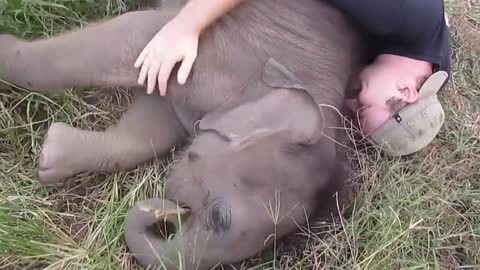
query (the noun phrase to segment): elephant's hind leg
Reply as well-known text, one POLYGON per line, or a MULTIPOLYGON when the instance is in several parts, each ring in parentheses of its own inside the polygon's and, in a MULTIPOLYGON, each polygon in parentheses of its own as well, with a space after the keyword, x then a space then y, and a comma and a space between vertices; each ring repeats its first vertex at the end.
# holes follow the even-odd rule
POLYGON ((162 97, 142 95, 135 100, 118 124, 102 132, 87 131, 74 128, 64 123, 55 123, 50 128, 44 143, 40 161, 39 176, 41 182, 45 184, 53 184, 64 180, 78 173, 85 172, 112 172, 131 169, 144 162, 163 155, 186 138, 187 134, 171 106, 162 97))
POLYGON ((129 12, 109 20, 97 23, 82 29, 46 39, 41 39, 30 41, 15 38, 7 34, 0 35, 0 78, 10 83, 26 88, 39 91, 43 90, 62 89, 78 86, 137 86, 138 70, 134 68, 134 62, 141 51, 152 38, 170 18, 174 16, 174 12, 165 10, 148 10, 129 12))

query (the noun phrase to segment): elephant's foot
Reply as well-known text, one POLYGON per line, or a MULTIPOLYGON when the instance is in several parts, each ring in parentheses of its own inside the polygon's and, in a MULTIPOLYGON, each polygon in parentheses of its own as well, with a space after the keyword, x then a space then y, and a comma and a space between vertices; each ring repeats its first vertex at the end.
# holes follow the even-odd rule
POLYGON ((162 97, 142 95, 132 103, 117 125, 113 126, 102 132, 77 129, 64 123, 55 123, 50 126, 43 145, 38 175, 40 182, 44 184, 53 184, 61 182, 79 173, 86 172, 102 172, 111 173, 123 170, 129 170, 156 157, 160 157, 186 138, 187 134, 169 104, 162 97))
POLYGON ((79 168, 76 168, 75 163, 76 158, 82 155, 82 152, 72 153, 72 151, 78 150, 79 141, 78 132, 76 129, 64 123, 53 123, 49 129, 44 143, 39 164, 39 179, 42 184, 52 184, 61 182, 74 175, 80 172, 79 168))
POLYGON ((4 65, 3 61, 5 60, 5 56, 12 52, 12 50, 15 46, 15 45, 19 44, 24 41, 10 34, 0 34, 0 59, 2 63, 2 67, 4 65))
POLYGON ((11 79, 7 73, 11 63, 12 56, 14 52, 14 48, 18 45, 23 41, 12 35, 8 34, 0 34, 0 89, 6 89, 10 88, 10 84, 7 83, 13 83, 7 80, 11 79))
POLYGON ((40 92, 50 92, 57 91, 62 92, 66 89, 77 87, 81 88, 94 86, 111 87, 138 87, 138 71, 134 66, 135 59, 145 46, 165 23, 173 16, 173 12, 150 10, 146 11, 132 11, 111 19, 97 22, 88 27, 47 38, 33 39, 29 41, 14 38, 10 35, 0 35, 0 78, 27 89, 40 92))

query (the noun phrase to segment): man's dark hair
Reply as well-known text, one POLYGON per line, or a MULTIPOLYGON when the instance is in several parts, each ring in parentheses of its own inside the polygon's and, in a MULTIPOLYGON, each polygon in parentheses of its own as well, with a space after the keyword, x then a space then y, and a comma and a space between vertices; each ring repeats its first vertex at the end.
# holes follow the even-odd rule
POLYGON ((391 116, 395 115, 396 114, 407 105, 407 103, 398 98, 394 97, 393 97, 388 100, 387 101, 387 105, 389 109, 390 115, 391 116))

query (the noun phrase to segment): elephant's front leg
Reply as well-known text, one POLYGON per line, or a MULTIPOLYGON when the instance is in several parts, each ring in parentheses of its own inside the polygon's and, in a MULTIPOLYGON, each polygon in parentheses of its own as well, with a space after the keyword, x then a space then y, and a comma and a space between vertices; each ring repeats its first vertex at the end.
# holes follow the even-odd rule
POLYGON ((161 97, 142 95, 133 102, 118 124, 102 132, 87 131, 74 128, 64 123, 54 123, 50 128, 44 143, 40 160, 39 177, 41 182, 45 184, 53 184, 64 180, 76 174, 83 172, 113 172, 121 170, 129 170, 142 163, 164 154, 174 146, 182 142, 186 138, 187 133, 177 117, 170 104, 161 97))
POLYGON ((49 90, 61 90, 72 87, 97 86, 124 86, 129 87, 138 86, 137 81, 139 71, 133 67, 137 57, 150 40, 175 13, 171 10, 150 10, 126 13, 110 20, 100 22, 80 30, 74 31, 51 38, 28 41, 16 38, 8 34, 0 35, 0 79, 16 85, 36 91, 49 90))

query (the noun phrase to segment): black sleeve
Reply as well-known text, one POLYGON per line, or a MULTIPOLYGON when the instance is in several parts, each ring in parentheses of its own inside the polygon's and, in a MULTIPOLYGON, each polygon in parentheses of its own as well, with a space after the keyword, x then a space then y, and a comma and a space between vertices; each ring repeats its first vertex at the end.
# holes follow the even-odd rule
POLYGON ((449 58, 451 38, 444 16, 444 4, 442 0, 335 0, 330 0, 332 4, 343 10, 352 21, 359 26, 361 30, 365 31, 370 41, 369 47, 374 49, 374 53, 378 54, 383 53, 396 54, 421 60, 429 61, 434 65, 436 69, 441 69, 450 72, 450 63, 449 58))

